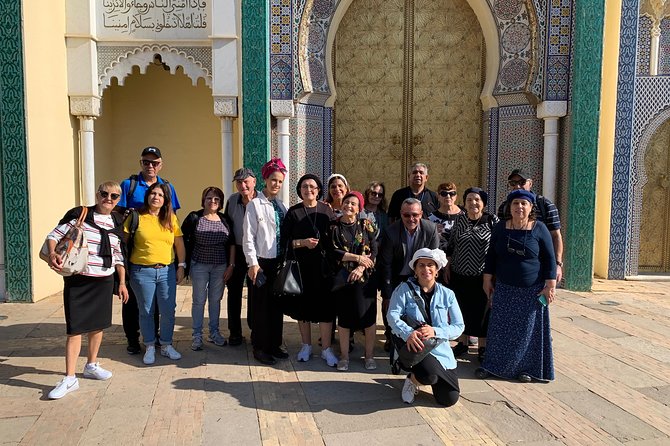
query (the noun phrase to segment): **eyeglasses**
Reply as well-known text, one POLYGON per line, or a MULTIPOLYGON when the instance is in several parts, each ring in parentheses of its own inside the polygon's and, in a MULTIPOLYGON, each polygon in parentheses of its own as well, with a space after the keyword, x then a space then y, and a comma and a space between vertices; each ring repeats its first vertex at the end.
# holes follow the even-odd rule
POLYGON ((161 164, 161 161, 157 161, 151 160, 142 159, 141 162, 143 166, 148 167, 148 166, 157 167, 161 164))
POLYGON ((439 195, 442 197, 448 197, 446 196, 454 197, 458 194, 457 193, 456 191, 449 191, 443 190, 439 192, 439 195))
POLYGON ((405 218, 419 218, 421 215, 421 213, 402 213, 402 217, 405 218))
POLYGON ((318 188, 318 186, 308 184, 304 184, 299 188, 307 190, 317 190, 318 188))
POLYGON ((522 179, 518 180, 509 180, 508 183, 510 187, 515 187, 519 186, 523 187, 526 184, 527 180, 525 179, 522 179))
POLYGON ((119 199, 120 195, 121 194, 115 193, 110 193, 106 191, 102 190, 99 190, 98 192, 102 198, 108 198, 108 196, 111 197, 112 200, 116 200, 119 199))
POLYGON ((521 249, 516 249, 510 246, 510 242, 513 241, 517 243, 518 244, 522 244, 522 242, 512 238, 508 234, 507 250, 509 253, 516 254, 521 256, 525 256, 526 254, 526 233, 524 233, 523 248, 521 249))
POLYGON ((377 197, 381 198, 385 195, 384 194, 383 192, 370 191, 368 195, 371 197, 377 197))
POLYGON ((214 202, 221 202, 221 199, 218 197, 206 197, 205 200, 208 200, 214 202))

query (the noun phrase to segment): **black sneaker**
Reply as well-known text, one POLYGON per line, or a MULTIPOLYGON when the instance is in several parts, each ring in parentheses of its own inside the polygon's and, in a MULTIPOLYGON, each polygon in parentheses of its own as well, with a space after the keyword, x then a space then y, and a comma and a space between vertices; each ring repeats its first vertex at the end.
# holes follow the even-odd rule
POLYGON ((242 344, 244 342, 245 338, 242 336, 230 336, 228 340, 228 344, 231 346, 238 346, 242 344))
POLYGON ((289 354, 285 351, 282 349, 278 347, 270 352, 270 353, 274 358, 281 359, 285 359, 289 358, 289 354))
POLYGON ((272 365, 276 364, 276 361, 273 356, 260 350, 254 350, 253 353, 254 358, 261 363, 267 365, 272 365))
POLYGON ((457 346, 452 347, 452 351, 455 357, 458 357, 466 353, 468 353, 468 346, 460 342, 455 345, 457 346))
POLYGON ((141 352, 141 348, 138 340, 134 342, 129 342, 127 347, 126 349, 128 354, 133 355, 138 354, 141 352))

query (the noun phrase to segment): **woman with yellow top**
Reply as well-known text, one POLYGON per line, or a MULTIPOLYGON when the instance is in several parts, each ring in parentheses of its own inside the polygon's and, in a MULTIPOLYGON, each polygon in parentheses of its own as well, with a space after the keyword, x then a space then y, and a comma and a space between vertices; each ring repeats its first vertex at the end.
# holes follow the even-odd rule
MULTIPOLYGON (((175 320, 176 298, 176 285, 184 279, 185 249, 181 230, 176 216, 173 212, 170 197, 170 187, 164 184, 155 183, 147 190, 142 208, 140 208, 137 228, 134 232, 130 257, 130 284, 137 298, 140 318, 140 329, 146 349, 143 361, 147 365, 155 363, 155 350, 154 301, 156 302, 160 316, 160 334, 161 354, 173 360, 181 359, 181 354, 173 348, 172 342, 175 320), (175 250, 179 265, 176 270, 173 263, 175 250)), ((124 225, 125 237, 127 242, 132 232, 130 217, 124 225)))

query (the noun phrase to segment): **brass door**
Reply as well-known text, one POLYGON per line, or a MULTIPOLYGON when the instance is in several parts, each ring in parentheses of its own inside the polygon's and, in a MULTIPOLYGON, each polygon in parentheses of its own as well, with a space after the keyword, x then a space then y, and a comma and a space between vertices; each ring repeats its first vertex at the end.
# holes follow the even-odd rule
POLYGON ((481 157, 481 106, 480 101, 483 48, 483 39, 477 19, 465 0, 356 0, 351 4, 338 29, 335 52, 335 77, 336 85, 334 170, 347 176, 353 187, 362 188, 372 179, 386 182, 388 193, 406 184, 408 165, 416 161, 424 162, 430 166, 430 188, 435 189, 440 182, 453 181, 462 189, 480 183, 481 157))
POLYGON ((670 168, 670 121, 666 121, 657 131, 649 145, 645 157, 645 169, 647 176, 647 182, 643 189, 643 195, 640 236, 639 272, 670 272, 670 180, 669 176, 670 168))

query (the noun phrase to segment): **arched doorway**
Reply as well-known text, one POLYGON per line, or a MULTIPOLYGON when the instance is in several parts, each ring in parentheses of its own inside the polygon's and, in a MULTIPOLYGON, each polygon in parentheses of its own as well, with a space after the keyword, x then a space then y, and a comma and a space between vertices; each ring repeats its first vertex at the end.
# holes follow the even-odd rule
POLYGON ((670 120, 666 120, 655 132, 647 148, 644 159, 644 164, 647 181, 643 187, 641 213, 639 262, 638 269, 639 273, 665 273, 670 272, 670 120))
POLYGON ((174 184, 182 207, 181 215, 201 207, 201 191, 209 185, 222 186, 222 164, 220 119, 213 114, 213 99, 211 89, 207 86, 204 78, 193 79, 182 66, 169 66, 170 61, 165 57, 143 67, 136 65, 128 68, 130 72, 121 85, 115 78, 103 92, 101 117, 96 120, 95 147, 96 183, 110 179, 119 181, 139 171, 139 156, 142 148, 151 145, 159 147, 163 153, 164 166, 159 175, 174 184))
POLYGON ((385 180, 389 193, 405 184, 407 166, 416 161, 426 162, 430 168, 432 189, 441 181, 453 181, 462 188, 480 183, 481 167, 481 104, 484 40, 477 17, 465 0, 444 1, 436 0, 359 0, 352 3, 339 24, 333 53, 336 85, 335 118, 334 170, 346 174, 354 187, 361 188, 372 179, 385 180))

